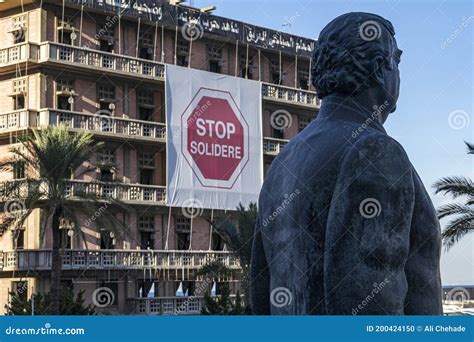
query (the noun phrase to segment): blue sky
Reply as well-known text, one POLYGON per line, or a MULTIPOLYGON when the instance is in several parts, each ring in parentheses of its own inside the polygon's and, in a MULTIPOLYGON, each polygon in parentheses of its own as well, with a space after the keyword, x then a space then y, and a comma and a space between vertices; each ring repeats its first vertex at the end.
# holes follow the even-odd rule
MULTIPOLYGON (((463 141, 473 141, 474 114, 473 107, 474 90, 473 85, 473 36, 474 18, 472 1, 388 0, 343 1, 293 0, 194 0, 194 6, 201 7, 212 5, 218 6, 215 14, 303 36, 316 38, 323 27, 333 18, 346 12, 359 11, 376 13, 390 20, 394 26, 399 47, 404 51, 400 68, 402 84, 397 111, 389 117, 386 127, 387 131, 403 145, 429 192, 436 207, 451 200, 447 196, 434 196, 431 186, 440 177, 451 175, 466 175, 474 178, 474 156, 466 155, 463 141), (282 26, 289 22, 292 26, 282 26)), ((474 232, 447 253, 443 252, 441 264, 443 284, 474 284, 474 232)))

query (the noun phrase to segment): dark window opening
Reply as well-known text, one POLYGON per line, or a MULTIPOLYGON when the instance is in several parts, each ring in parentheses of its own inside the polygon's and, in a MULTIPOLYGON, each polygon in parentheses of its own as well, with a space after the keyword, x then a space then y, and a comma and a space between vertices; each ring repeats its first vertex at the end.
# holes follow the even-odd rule
POLYGON ((146 280, 147 281, 138 281, 137 290, 137 296, 141 298, 154 297, 158 297, 158 285, 159 283, 154 281, 150 281, 146 280))
POLYGON ((139 50, 139 58, 143 59, 152 60, 153 60, 153 49, 150 47, 140 47, 139 50))
POLYGON ((72 232, 74 231, 68 228, 60 228, 60 236, 59 234, 60 239, 59 244, 61 249, 71 249, 72 247, 72 241, 73 235, 72 232))
POLYGON ((59 38, 59 42, 63 44, 70 45, 72 45, 71 32, 58 31, 59 38))
POLYGON ((274 127, 272 137, 276 139, 284 139, 284 131, 279 129, 275 129, 274 127))
POLYGON ((152 121, 153 117, 153 108, 143 107, 139 107, 139 120, 150 121, 152 121))
POLYGON ((69 101, 70 97, 69 96, 59 95, 57 97, 57 109, 62 110, 72 111, 72 104, 70 100, 69 101))
POLYGON ((143 249, 154 249, 154 232, 142 231, 140 233, 140 247, 143 249))
POLYGON ((299 82, 299 86, 301 88, 299 89, 308 90, 309 86, 308 79, 302 78, 300 78, 299 82))
POLYGON ((220 251, 224 249, 224 242, 219 234, 213 233, 212 236, 212 250, 215 250, 220 251))
POLYGON ((180 250, 188 250, 190 246, 190 233, 188 232, 178 232, 177 235, 177 249, 180 250))
POLYGON ((148 185, 152 185, 153 183, 154 170, 150 169, 141 169, 140 172, 140 184, 148 185))
POLYGON ((221 73, 221 66, 219 62, 219 61, 210 60, 209 63, 209 71, 212 72, 217 73, 221 73))
POLYGON ((20 300, 25 301, 27 300, 28 296, 28 282, 26 281, 13 281, 12 284, 12 292, 16 294, 19 298, 20 300))
POLYGON ((109 40, 100 40, 100 51, 111 53, 113 53, 113 41, 109 40))
POLYGON ((13 245, 15 250, 18 249, 24 249, 25 247, 25 230, 23 229, 18 229, 13 232, 13 245))
POLYGON ((176 65, 186 67, 188 66, 188 57, 185 55, 177 55, 176 65))
POLYGON ((14 110, 26 109, 25 108, 25 96, 23 95, 15 95, 13 99, 14 101, 14 110))
POLYGON ((23 162, 15 162, 15 164, 13 166, 13 178, 16 179, 21 179, 26 178, 26 164, 23 162))
POLYGON ((100 231, 100 248, 103 249, 115 249, 115 242, 114 235, 112 232, 102 229, 100 231))
MULTIPOLYGON (((186 296, 194 296, 195 292, 195 282, 191 281, 183 281, 181 284, 182 284, 182 288, 183 292, 186 296)), ((178 286, 177 291, 178 289, 180 284, 178 282, 178 286)))
POLYGON ((110 170, 101 170, 100 172, 99 179, 100 181, 105 182, 112 182, 113 180, 113 172, 110 170))

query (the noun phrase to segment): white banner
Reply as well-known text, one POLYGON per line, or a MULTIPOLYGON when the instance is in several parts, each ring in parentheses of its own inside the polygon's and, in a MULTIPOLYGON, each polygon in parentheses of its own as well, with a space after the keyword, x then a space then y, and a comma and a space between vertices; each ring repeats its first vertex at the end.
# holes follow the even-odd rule
POLYGON ((172 65, 166 65, 167 161, 167 206, 193 207, 234 210, 240 203, 247 205, 251 202, 256 202, 263 182, 263 162, 261 96, 261 86, 260 82, 172 65))

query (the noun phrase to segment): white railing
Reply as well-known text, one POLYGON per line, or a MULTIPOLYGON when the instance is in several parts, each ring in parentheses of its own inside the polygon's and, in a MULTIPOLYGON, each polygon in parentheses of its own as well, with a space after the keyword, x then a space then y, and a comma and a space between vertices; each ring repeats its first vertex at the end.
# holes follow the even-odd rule
POLYGON ((301 105, 305 105, 313 107, 320 107, 320 102, 315 92, 283 86, 266 83, 262 83, 262 95, 264 99, 276 101, 282 101, 286 103, 301 105))
MULTIPOLYGON (((201 311, 204 306, 205 302, 204 296, 186 296, 182 297, 166 297, 144 298, 130 298, 128 299, 131 310, 131 314, 144 315, 197 315, 201 314, 201 311)), ((236 297, 235 295, 231 295, 231 302, 235 304, 236 297)))
POLYGON ((115 71, 129 74, 164 79, 165 71, 165 67, 163 63, 137 58, 105 52, 98 50, 50 42, 47 42, 40 45, 41 53, 41 60, 45 59, 78 64, 86 66, 115 71))
POLYGON ((280 153, 283 148, 289 141, 287 140, 271 138, 264 138, 263 141, 263 150, 265 154, 276 155, 280 153))
MULTIPOLYGON (((240 269, 240 265, 235 254, 231 252, 219 251, 189 251, 171 250, 167 251, 163 250, 62 250, 62 270, 76 270, 93 269, 100 270, 123 269, 198 269, 211 262, 218 261, 223 264, 232 269, 240 269)), ((52 250, 18 250, 0 252, 0 270, 11 271, 50 270, 52 259, 52 250)))
POLYGON ((66 124, 72 129, 85 130, 94 133, 102 133, 108 135, 156 139, 166 141, 166 125, 162 123, 132 119, 128 119, 112 116, 82 113, 76 112, 49 109, 47 110, 40 110, 40 114, 39 125, 53 125, 66 124))
POLYGON ((14 45, 6 48, 0 49, 0 67, 19 62, 24 62, 31 59, 31 60, 36 61, 38 57, 38 46, 33 44, 23 43, 22 44, 14 45))
POLYGON ((123 137, 142 138, 146 140, 155 140, 166 141, 166 125, 163 123, 123 118, 112 116, 101 115, 60 110, 52 109, 42 109, 38 111, 28 110, 21 110, 0 114, 0 132, 12 131, 20 129, 34 128, 42 126, 64 124, 68 125, 73 130, 85 130, 93 133, 106 135, 113 137, 123 137))
POLYGON ((70 197, 74 197, 82 193, 99 197, 117 199, 125 202, 138 203, 144 203, 158 205, 165 205, 166 201, 166 187, 154 185, 130 184, 115 182, 104 182, 77 180, 70 180, 67 182, 66 195, 70 197))

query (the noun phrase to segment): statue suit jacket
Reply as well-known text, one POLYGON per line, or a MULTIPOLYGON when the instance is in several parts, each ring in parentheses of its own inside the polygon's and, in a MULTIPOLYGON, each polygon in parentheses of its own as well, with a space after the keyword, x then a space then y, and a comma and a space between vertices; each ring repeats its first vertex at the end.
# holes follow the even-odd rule
POLYGON ((250 281, 251 303, 254 314, 379 315, 442 315, 440 272, 439 265, 441 244, 439 222, 428 194, 401 145, 387 134, 374 113, 364 113, 355 109, 357 104, 338 105, 332 98, 327 99, 317 118, 289 143, 272 163, 260 193, 257 222, 253 245, 250 281))

